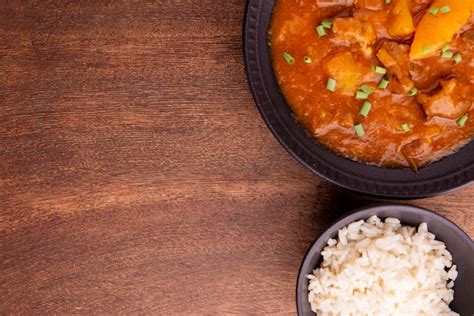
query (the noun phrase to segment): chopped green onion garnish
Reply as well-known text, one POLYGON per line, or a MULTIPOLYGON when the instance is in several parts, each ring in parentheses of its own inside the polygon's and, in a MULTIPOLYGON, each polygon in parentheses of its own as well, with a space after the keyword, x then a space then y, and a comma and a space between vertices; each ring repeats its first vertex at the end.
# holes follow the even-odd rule
POLYGON ((424 47, 423 45, 423 51, 425 54, 430 52, 430 48, 431 50, 430 46, 425 45, 424 47))
POLYGON ((408 123, 405 123, 401 124, 401 126, 402 130, 406 133, 410 131, 410 127, 408 123))
POLYGON ((371 89, 367 84, 363 84, 360 89, 361 91, 365 93, 369 96, 373 93, 372 87, 371 89))
POLYGON ((453 57, 453 60, 457 63, 461 62, 462 60, 462 55, 458 53, 453 57))
POLYGON ((389 81, 387 79, 383 78, 380 82, 378 86, 381 89, 386 89, 388 87, 389 83, 389 81))
POLYGON ((384 68, 379 66, 375 66, 374 68, 374 72, 379 74, 383 74, 383 75, 387 73, 387 70, 384 68))
POLYGON ((430 14, 435 15, 438 13, 439 10, 440 9, 434 6, 432 6, 428 11, 430 14))
POLYGON ((454 53, 452 51, 448 50, 443 52, 442 52, 441 56, 442 58, 446 58, 451 59, 453 57, 454 53))
POLYGON ((414 87, 415 88, 410 89, 407 94, 409 95, 407 96, 414 96, 418 94, 418 89, 414 87))
POLYGON ((285 52, 284 51, 283 56, 287 63, 291 65, 295 63, 295 60, 293 56, 287 52, 285 52))
POLYGON ((449 44, 447 44, 444 46, 443 47, 441 51, 444 52, 449 50, 449 44))
POLYGON ((309 64, 312 63, 312 58, 308 56, 305 56, 303 59, 305 63, 309 64))
POLYGON ((320 25, 316 27, 316 30, 319 36, 319 37, 323 37, 327 35, 327 34, 323 25, 320 25))
POLYGON ((366 101, 365 101, 362 106, 359 112, 360 115, 366 117, 369 113, 372 107, 372 104, 370 102, 366 101))
POLYGON ((457 122, 458 125, 462 127, 465 126, 466 123, 468 119, 468 115, 466 114, 462 116, 457 122))
POLYGON ((444 14, 448 13, 452 10, 451 9, 449 5, 445 5, 447 6, 444 6, 440 8, 440 12, 444 14))
POLYGON ((329 78, 327 82, 326 89, 332 92, 334 92, 336 88, 336 80, 332 78, 329 78))
POLYGON ((354 129, 355 133, 358 137, 361 137, 365 135, 365 131, 362 125, 362 124, 359 123, 359 124, 354 125, 354 129))
POLYGON ((325 20, 324 21, 323 20, 321 24, 324 28, 328 29, 331 29, 333 25, 333 22, 329 20, 325 20))
POLYGON ((362 91, 357 91, 355 98, 358 99, 367 99, 369 95, 362 91))

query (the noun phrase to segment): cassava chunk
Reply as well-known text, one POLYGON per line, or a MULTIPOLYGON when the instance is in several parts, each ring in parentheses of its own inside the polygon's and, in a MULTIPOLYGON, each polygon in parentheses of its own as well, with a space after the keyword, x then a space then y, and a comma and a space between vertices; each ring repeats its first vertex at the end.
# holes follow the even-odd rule
POLYGON ((388 18, 389 25, 388 30, 389 34, 393 37, 404 37, 412 34, 415 30, 413 19, 410 8, 411 0, 394 0, 393 5, 389 13, 389 20, 388 18))
POLYGON ((431 6, 439 8, 448 6, 451 12, 445 13, 438 12, 435 16, 427 11, 418 25, 411 48, 410 55, 410 60, 416 60, 423 59, 429 56, 434 52, 438 51, 446 44, 452 41, 453 38, 468 21, 474 11, 474 0, 435 0, 431 6))
POLYGON ((359 88, 365 77, 371 73, 371 67, 357 60, 351 52, 340 52, 328 59, 324 64, 323 69, 328 76, 335 79, 337 83, 336 87, 337 91, 347 95, 353 95, 359 88))

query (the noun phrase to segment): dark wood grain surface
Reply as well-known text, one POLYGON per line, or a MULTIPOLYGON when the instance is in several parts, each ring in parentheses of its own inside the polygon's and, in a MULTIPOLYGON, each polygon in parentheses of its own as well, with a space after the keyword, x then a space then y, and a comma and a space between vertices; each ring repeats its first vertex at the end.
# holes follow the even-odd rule
MULTIPOLYGON (((295 314, 295 281, 299 265, 308 246, 338 216, 356 207, 379 201, 346 192, 316 177, 291 158, 273 137, 258 114, 247 85, 242 58, 242 25, 245 1, 187 0, 135 1, 0 1, 0 315, 49 314, 295 314)), ((474 238, 474 185, 449 194, 410 203, 433 209, 455 221, 474 238)))

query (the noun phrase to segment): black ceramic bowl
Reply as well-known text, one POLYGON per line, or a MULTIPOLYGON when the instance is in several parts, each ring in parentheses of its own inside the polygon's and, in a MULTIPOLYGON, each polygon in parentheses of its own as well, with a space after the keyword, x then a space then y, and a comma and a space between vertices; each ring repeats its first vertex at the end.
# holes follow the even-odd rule
POLYGON ((381 218, 392 217, 400 219, 403 225, 417 226, 423 222, 428 223, 428 230, 436 235, 436 239, 444 242, 451 253, 453 257, 453 262, 457 265, 458 277, 455 282, 455 296, 454 300, 450 306, 453 310, 462 315, 474 315, 474 302, 472 292, 472 287, 474 283, 474 242, 456 225, 442 216, 427 210, 411 206, 395 205, 387 205, 383 206, 376 206, 360 209, 344 217, 336 222, 319 237, 312 246, 306 255, 299 272, 297 283, 297 307, 298 315, 314 315, 311 309, 308 299, 308 282, 307 275, 312 273, 314 269, 318 267, 322 259, 320 254, 322 250, 326 245, 329 238, 336 238, 338 230, 353 222, 375 215, 381 218))
POLYGON ((274 5, 274 0, 248 0, 244 29, 244 51, 248 80, 256 103, 265 121, 275 136, 286 149, 301 163, 318 175, 340 186, 351 190, 376 196, 405 199, 428 197, 460 187, 474 181, 474 141, 458 152, 428 166, 416 173, 408 169, 395 169, 381 168, 358 163, 334 154, 313 140, 297 122, 280 92, 273 72, 268 44, 268 28, 274 5))

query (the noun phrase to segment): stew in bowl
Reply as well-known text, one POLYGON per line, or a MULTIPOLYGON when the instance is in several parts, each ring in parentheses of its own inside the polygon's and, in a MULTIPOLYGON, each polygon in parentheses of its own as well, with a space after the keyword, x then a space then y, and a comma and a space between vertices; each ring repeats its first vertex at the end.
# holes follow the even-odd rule
POLYGON ((317 141, 336 153, 356 161, 386 167, 409 167, 415 170, 449 155, 469 143, 474 134, 474 0, 276 0, 269 29, 269 43, 274 73, 281 91, 299 121, 317 141))

